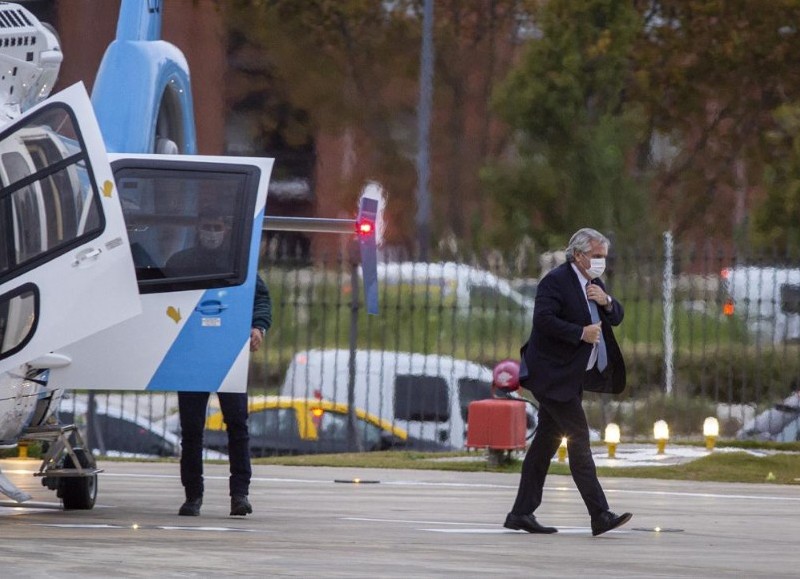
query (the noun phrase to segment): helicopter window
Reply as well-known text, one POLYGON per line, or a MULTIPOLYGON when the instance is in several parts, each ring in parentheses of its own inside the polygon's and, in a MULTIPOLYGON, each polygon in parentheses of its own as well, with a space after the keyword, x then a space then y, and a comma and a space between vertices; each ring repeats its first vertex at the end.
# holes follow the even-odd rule
POLYGON ((115 172, 141 293, 223 287, 242 284, 246 274, 253 223, 252 215, 255 199, 247 199, 248 183, 257 176, 250 167, 232 171, 230 165, 219 171, 212 168, 197 170, 197 164, 180 166, 179 161, 175 168, 122 167, 115 172))
POLYGON ((4 358, 17 352, 25 345, 35 330, 38 318, 38 292, 33 284, 26 284, 0 297, 0 358, 4 358))
POLYGON ((71 111, 63 105, 57 104, 42 109, 28 119, 26 124, 16 126, 0 140, 0 217, 2 225, 0 229, 0 276, 51 258, 68 250, 87 238, 99 235, 103 225, 98 193, 81 139, 74 125, 71 111))

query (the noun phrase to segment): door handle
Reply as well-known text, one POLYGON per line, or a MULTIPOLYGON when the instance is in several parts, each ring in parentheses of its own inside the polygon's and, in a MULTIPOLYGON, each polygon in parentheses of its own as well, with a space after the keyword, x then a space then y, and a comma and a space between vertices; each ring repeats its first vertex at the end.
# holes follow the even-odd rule
POLYGON ((218 300, 207 300, 202 302, 196 306, 195 310, 202 315, 219 315, 223 311, 229 307, 218 300))
POLYGON ((102 252, 101 249, 95 248, 85 248, 77 253, 74 260, 71 264, 75 267, 85 264, 89 261, 95 261, 99 257, 102 252))

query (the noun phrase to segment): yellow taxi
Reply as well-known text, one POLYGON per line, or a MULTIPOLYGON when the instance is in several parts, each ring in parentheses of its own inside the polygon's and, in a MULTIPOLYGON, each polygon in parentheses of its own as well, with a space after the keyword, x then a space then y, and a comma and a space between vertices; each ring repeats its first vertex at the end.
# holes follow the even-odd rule
MULTIPOLYGON (((307 454, 347 452, 352 449, 348 437, 348 405, 325 400, 273 396, 251 398, 248 406, 251 455, 257 457, 290 454, 307 454)), ((356 437, 361 450, 367 451, 399 449, 438 450, 429 443, 411 438, 405 430, 357 407, 355 411, 356 423, 356 437)), ((223 452, 227 452, 227 436, 221 411, 215 410, 207 417, 204 444, 206 448, 223 452)))

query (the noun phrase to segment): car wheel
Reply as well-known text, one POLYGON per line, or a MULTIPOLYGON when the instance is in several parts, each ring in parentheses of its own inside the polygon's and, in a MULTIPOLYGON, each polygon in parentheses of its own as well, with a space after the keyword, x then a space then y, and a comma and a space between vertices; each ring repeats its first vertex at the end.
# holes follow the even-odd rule
MULTIPOLYGON (((62 499, 64 510, 89 510, 93 508, 97 494, 97 473, 89 476, 72 476, 60 477, 57 496, 62 499)), ((86 449, 76 448, 74 450, 82 468, 88 468, 90 464, 86 449)), ((64 460, 64 469, 76 468, 72 456, 68 454, 64 460)))

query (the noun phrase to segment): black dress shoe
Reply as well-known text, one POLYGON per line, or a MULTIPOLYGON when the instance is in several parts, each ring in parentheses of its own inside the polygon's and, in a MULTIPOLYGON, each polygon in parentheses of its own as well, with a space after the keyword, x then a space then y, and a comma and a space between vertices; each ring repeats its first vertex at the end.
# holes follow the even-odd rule
POLYGON ((182 516, 199 516, 202 503, 202 497, 187 499, 180 508, 178 515, 182 516))
POLYGON ((529 533, 548 534, 556 533, 557 529, 554 527, 547 527, 540 524, 532 514, 526 515, 518 515, 511 513, 509 513, 506 518, 504 525, 505 528, 516 530, 523 530, 529 533))
POLYGON ((632 513, 624 513, 621 515, 617 515, 610 511, 606 511, 591 521, 592 535, 597 536, 620 526, 629 521, 632 517, 632 513))
POLYGON ((253 512, 252 507, 246 495, 233 495, 231 498, 231 509, 230 516, 244 516, 253 512))

